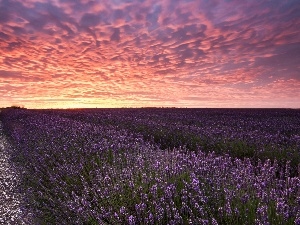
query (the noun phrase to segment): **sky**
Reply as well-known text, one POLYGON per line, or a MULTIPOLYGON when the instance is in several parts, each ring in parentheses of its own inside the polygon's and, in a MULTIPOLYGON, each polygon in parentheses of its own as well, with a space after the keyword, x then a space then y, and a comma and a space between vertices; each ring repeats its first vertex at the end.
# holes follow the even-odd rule
POLYGON ((31 108, 64 108, 149 107, 243 108, 300 108, 300 0, 105 0, 0 0, 0 107, 15 105, 31 108))

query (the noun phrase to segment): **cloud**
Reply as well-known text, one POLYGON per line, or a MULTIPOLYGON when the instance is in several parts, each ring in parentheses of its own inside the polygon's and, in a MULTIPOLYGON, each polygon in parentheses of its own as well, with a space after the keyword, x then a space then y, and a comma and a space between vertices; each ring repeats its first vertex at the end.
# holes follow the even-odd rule
POLYGON ((13 79, 22 77, 22 73, 19 71, 10 71, 0 70, 0 77, 3 78, 13 78, 13 79))
POLYGON ((120 30, 118 28, 114 28, 113 34, 111 35, 110 40, 111 41, 119 42, 120 40, 120 30))
POLYGON ((0 32, 0 37, 2 40, 6 40, 6 41, 10 39, 10 36, 3 32, 0 32))
MULTIPOLYGON (((152 98, 160 104, 173 102, 177 104, 192 105, 199 101, 201 106, 206 97, 207 103, 211 100, 220 105, 221 100, 232 102, 261 95, 264 89, 276 90, 271 84, 277 80, 286 80, 281 85, 289 85, 288 79, 299 81, 300 23, 298 0, 282 1, 233 1, 217 0, 183 1, 175 2, 171 0, 117 1, 102 1, 68 0, 50 1, 42 0, 14 1, 2 0, 0 6, 0 78, 23 85, 24 90, 29 89, 28 83, 35 83, 36 89, 34 95, 47 96, 51 95, 55 99, 65 99, 60 95, 80 97, 90 99, 99 95, 103 98, 121 99, 147 101, 152 98), (140 92, 142 88, 151 91, 146 95, 140 92), (244 97, 231 98, 237 93, 244 97), (176 90, 183 90, 175 97, 176 90), (59 94, 55 89, 62 90, 59 94)), ((10 97, 21 96, 19 88, 10 97)), ((23 96, 27 97, 25 90, 23 96)))
MULTIPOLYGON (((93 27, 99 25, 101 21, 101 17, 99 15, 95 15, 91 13, 88 13, 84 14, 80 21, 80 25, 84 27, 93 27)), ((98 14, 104 13, 102 12, 98 14)))

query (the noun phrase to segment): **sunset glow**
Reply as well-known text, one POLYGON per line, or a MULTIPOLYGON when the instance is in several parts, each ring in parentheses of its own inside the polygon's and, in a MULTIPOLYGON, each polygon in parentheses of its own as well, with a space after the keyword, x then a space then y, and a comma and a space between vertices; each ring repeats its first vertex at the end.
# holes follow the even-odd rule
POLYGON ((0 107, 15 105, 24 106, 28 108, 147 107, 276 107, 300 108, 300 7, 299 0, 246 1, 230 0, 111 0, 0 0, 0 107))

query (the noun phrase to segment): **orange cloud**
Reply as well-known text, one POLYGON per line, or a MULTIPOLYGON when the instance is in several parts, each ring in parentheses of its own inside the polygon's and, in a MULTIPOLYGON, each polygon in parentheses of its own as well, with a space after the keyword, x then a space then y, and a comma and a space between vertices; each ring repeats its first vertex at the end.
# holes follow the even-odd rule
POLYGON ((285 1, 226 1, 222 0, 208 1, 184 1, 176 2, 169 0, 121 1, 92 1, 50 0, 11 1, 5 0, 0 2, 0 82, 1 106, 24 101, 28 107, 73 106, 96 107, 98 103, 107 106, 145 106, 149 104, 158 106, 209 107, 243 107, 248 106, 261 107, 299 107, 295 94, 299 88, 300 75, 299 60, 300 56, 299 7, 297 0, 285 1))

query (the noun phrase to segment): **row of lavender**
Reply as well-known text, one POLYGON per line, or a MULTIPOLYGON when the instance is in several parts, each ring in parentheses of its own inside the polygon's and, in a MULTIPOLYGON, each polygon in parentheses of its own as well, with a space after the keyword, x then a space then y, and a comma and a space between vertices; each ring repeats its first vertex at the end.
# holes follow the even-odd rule
POLYGON ((8 134, 16 148, 14 159, 22 172, 23 190, 27 196, 28 205, 35 214, 37 224, 256 224, 300 224, 300 178, 290 175, 289 163, 280 167, 276 161, 259 161, 255 165, 248 159, 233 158, 228 155, 221 156, 215 153, 194 152, 182 147, 162 150, 159 146, 144 140, 140 134, 122 128, 117 124, 86 121, 77 117, 72 119, 66 117, 67 112, 47 111, 14 110, 2 112, 1 118, 8 134))
POLYGON ((61 115, 65 117, 84 122, 102 125, 112 125, 123 129, 127 129, 132 132, 141 134, 145 140, 158 144, 163 149, 184 146, 190 150, 201 150, 205 152, 215 151, 219 154, 228 154, 233 157, 243 158, 246 157, 253 159, 253 163, 259 159, 264 160, 269 159, 278 161, 280 165, 290 161, 293 175, 297 175, 298 165, 300 162, 300 110, 288 109, 122 109, 118 110, 93 110, 71 111, 62 111, 61 115))

